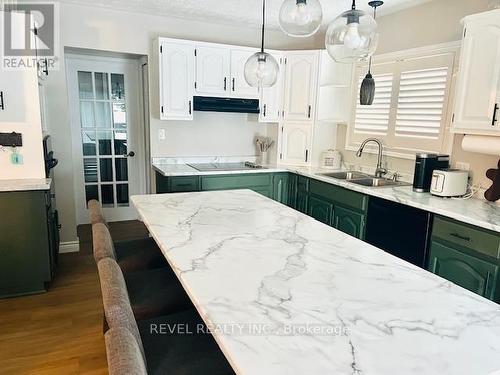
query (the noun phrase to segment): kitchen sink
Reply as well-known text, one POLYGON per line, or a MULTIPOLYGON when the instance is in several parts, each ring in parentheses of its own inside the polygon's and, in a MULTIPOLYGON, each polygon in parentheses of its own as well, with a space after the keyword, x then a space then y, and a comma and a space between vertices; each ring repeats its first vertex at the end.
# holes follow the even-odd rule
POLYGON ((347 172, 326 173, 319 174, 322 176, 328 177, 336 179, 345 180, 364 179, 370 177, 370 175, 356 171, 345 171, 347 172))
POLYGON ((359 178, 361 179, 356 179, 348 181, 354 184, 370 187, 378 187, 399 186, 409 186, 410 184, 405 183, 383 178, 359 178))

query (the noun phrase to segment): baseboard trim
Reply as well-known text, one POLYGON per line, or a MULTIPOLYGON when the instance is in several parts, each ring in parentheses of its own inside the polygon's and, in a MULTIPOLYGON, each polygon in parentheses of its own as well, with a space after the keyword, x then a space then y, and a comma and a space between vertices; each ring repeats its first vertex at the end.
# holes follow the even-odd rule
POLYGON ((71 241, 69 242, 61 242, 59 248, 59 253, 70 253, 79 252, 79 241, 71 241))

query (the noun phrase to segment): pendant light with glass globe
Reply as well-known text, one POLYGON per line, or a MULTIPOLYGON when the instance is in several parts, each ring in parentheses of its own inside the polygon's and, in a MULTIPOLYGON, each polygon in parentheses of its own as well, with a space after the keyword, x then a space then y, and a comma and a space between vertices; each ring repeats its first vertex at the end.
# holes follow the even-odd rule
POLYGON ((266 14, 265 9, 266 0, 263 0, 263 13, 262 34, 261 51, 258 52, 252 55, 247 61, 244 68, 244 74, 246 82, 252 87, 271 87, 276 83, 279 72, 279 65, 273 56, 264 51, 265 37, 265 18, 266 14))
POLYGON ((285 0, 280 8, 279 17, 279 23, 282 30, 288 35, 294 37, 307 37, 311 36, 317 32, 321 25, 323 17, 322 7, 319 0, 285 0))
POLYGON ((330 24, 327 30, 325 44, 327 50, 329 54, 336 62, 345 63, 351 63, 363 61, 372 56, 377 47, 378 43, 377 23, 371 15, 361 10, 356 9, 356 1, 353 0, 351 9, 343 13, 333 21, 330 24))
MULTIPOLYGON (((369 61, 368 73, 363 80, 360 89, 360 105, 372 105, 375 97, 376 85, 375 81, 371 73, 371 69, 373 56, 370 56, 369 61)), ((374 9, 374 13, 373 18, 376 19, 377 8, 383 5, 385 3, 380 0, 370 1, 368 4, 374 9)))

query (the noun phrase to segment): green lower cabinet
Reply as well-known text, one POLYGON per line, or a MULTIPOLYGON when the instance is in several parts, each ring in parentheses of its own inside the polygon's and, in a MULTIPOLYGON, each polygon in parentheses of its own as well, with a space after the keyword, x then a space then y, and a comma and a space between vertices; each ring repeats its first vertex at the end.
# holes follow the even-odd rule
POLYGON ((298 190, 297 193, 295 201, 295 206, 294 208, 299 211, 306 214, 308 213, 308 206, 309 196, 307 192, 302 190, 298 190))
POLYGON ((328 201, 315 196, 310 195, 309 198, 308 206, 307 210, 307 214, 315 219, 328 225, 332 225, 332 221, 334 208, 332 203, 328 201))
POLYGON ((341 206, 336 205, 334 215, 333 226, 337 229, 352 236, 360 239, 364 239, 365 231, 365 214, 356 212, 341 206))
POLYGON ((499 266, 476 257, 467 254, 435 241, 431 244, 429 263, 429 271, 434 273, 464 288, 491 300, 499 302, 499 290, 498 286, 499 266))
POLYGON ((298 176, 297 175, 293 173, 289 173, 288 180, 288 206, 295 209, 296 208, 297 198, 297 180, 298 176))
POLYGON ((272 198, 276 201, 286 205, 289 205, 290 198, 290 194, 289 173, 278 173, 273 175, 273 191, 272 198))
POLYGON ((197 176, 184 176, 166 177, 158 173, 156 175, 156 190, 157 194, 169 193, 188 192, 194 192, 200 190, 200 178, 197 176))

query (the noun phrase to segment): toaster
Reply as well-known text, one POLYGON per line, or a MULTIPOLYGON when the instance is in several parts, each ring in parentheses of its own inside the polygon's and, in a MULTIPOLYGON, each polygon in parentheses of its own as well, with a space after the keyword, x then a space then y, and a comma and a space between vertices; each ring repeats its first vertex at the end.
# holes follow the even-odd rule
POLYGON ((446 169, 442 170, 436 170, 433 172, 430 191, 432 195, 443 197, 457 197, 465 195, 467 193, 468 183, 468 171, 453 169, 446 169))

